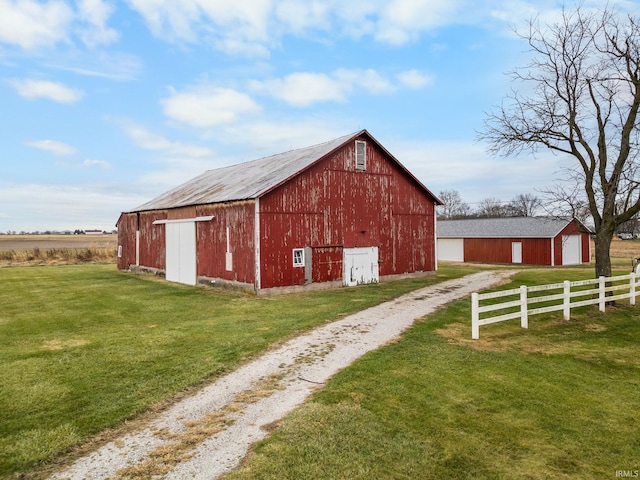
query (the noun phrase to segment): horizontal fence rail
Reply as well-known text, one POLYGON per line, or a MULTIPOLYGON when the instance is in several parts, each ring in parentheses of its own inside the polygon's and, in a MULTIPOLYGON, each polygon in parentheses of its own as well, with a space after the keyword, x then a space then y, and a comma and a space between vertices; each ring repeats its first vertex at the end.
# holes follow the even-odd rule
POLYGON ((528 328, 528 317, 534 315, 557 311, 562 311, 564 320, 570 320, 570 309, 584 306, 598 304, 600 312, 605 312, 606 302, 630 298, 630 304, 635 306, 635 298, 640 293, 637 287, 640 274, 631 273, 627 275, 611 277, 601 277, 594 279, 537 286, 521 286, 520 288, 482 294, 472 293, 472 339, 479 339, 479 326, 519 318, 522 328, 528 328), (493 311, 494 315, 485 315, 493 311), (506 299, 501 302, 497 299, 506 299))

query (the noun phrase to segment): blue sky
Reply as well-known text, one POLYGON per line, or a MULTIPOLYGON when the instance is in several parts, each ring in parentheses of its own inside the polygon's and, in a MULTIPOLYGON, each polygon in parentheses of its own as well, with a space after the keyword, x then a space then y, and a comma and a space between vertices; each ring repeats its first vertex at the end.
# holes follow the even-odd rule
MULTIPOLYGON (((365 128, 435 193, 455 188, 470 205, 490 196, 504 201, 552 184, 564 159, 547 154, 508 159, 491 157, 476 139, 486 112, 499 103, 511 86, 506 72, 527 63, 526 45, 512 33, 535 15, 550 21, 557 17, 562 2, 503 0, 151 0, 0 0, 0 166, 0 232, 77 229, 113 229, 119 215, 204 171, 326 141, 365 128)), ((638 1, 607 2, 622 11, 637 10, 638 1)), ((584 7, 604 7, 605 1, 583 1, 584 7)))

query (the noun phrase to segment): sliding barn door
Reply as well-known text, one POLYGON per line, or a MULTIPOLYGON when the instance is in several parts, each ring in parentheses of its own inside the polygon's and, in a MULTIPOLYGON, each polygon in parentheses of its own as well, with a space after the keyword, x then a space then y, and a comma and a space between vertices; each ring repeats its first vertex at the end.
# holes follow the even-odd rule
POLYGON ((192 285, 196 285, 196 235, 195 222, 182 222, 178 223, 168 223, 165 225, 166 229, 166 280, 192 285))

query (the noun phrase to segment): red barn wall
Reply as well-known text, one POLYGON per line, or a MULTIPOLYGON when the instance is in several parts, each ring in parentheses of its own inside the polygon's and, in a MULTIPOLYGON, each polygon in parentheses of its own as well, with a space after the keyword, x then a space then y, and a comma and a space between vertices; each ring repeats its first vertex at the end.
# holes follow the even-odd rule
POLYGON ((562 235, 581 235, 581 251, 582 263, 590 263, 591 260, 590 255, 590 243, 589 234, 581 231, 575 221, 568 224, 554 239, 554 255, 555 265, 559 266, 563 264, 562 255, 562 235))
POLYGON ((251 284, 255 283, 255 255, 254 251, 255 237, 254 225, 255 209, 255 201, 246 201, 227 204, 203 205, 196 208, 196 216, 214 216, 212 221, 196 222, 197 262, 197 275, 251 284), (227 227, 229 234, 229 247, 232 257, 231 270, 226 270, 227 238, 227 227))
POLYGON ((137 215, 136 213, 123 213, 119 219, 117 224, 118 232, 118 246, 121 250, 120 255, 117 259, 117 269, 128 269, 130 265, 135 265, 136 261, 136 234, 138 222, 137 215))
POLYGON ((434 201, 373 142, 366 136, 361 139, 367 141, 366 158, 366 172, 355 169, 355 143, 351 142, 299 175, 262 197, 259 204, 260 216, 261 288, 306 284, 305 267, 293 267, 293 248, 312 247, 312 281, 340 280, 342 276, 342 248, 378 246, 379 252, 379 275, 435 270, 434 201))
POLYGON ((464 261, 474 262, 499 263, 512 263, 512 242, 520 242, 522 245, 522 264, 539 265, 551 265, 551 239, 537 238, 464 238, 464 261))

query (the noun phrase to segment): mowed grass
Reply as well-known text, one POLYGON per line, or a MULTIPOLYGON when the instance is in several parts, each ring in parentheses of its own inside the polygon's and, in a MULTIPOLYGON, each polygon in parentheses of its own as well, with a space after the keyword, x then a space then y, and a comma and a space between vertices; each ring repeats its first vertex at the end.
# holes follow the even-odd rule
MULTIPOLYGON (((594 479, 617 478, 616 471, 634 472, 640 470, 640 318, 637 308, 621 302, 603 315, 590 306, 572 312, 572 320, 565 322, 559 314, 530 317, 528 330, 521 329, 517 320, 481 327, 480 341, 471 340, 469 299, 455 302, 418 322, 399 341, 368 354, 338 374, 308 402, 283 420, 269 438, 257 444, 239 469, 222 477, 226 480, 272 479, 594 479)), ((498 289, 514 288, 523 284, 543 284, 593 277, 593 269, 529 269, 515 275, 512 282, 498 289)))
POLYGON ((38 477, 67 450, 112 427, 116 427, 184 391, 228 372, 282 340, 320 324, 389 299, 422 286, 474 271, 443 267, 437 276, 354 288, 265 298, 204 287, 190 287, 117 271, 114 265, 79 265, 0 268, 0 478, 22 475, 38 477))

